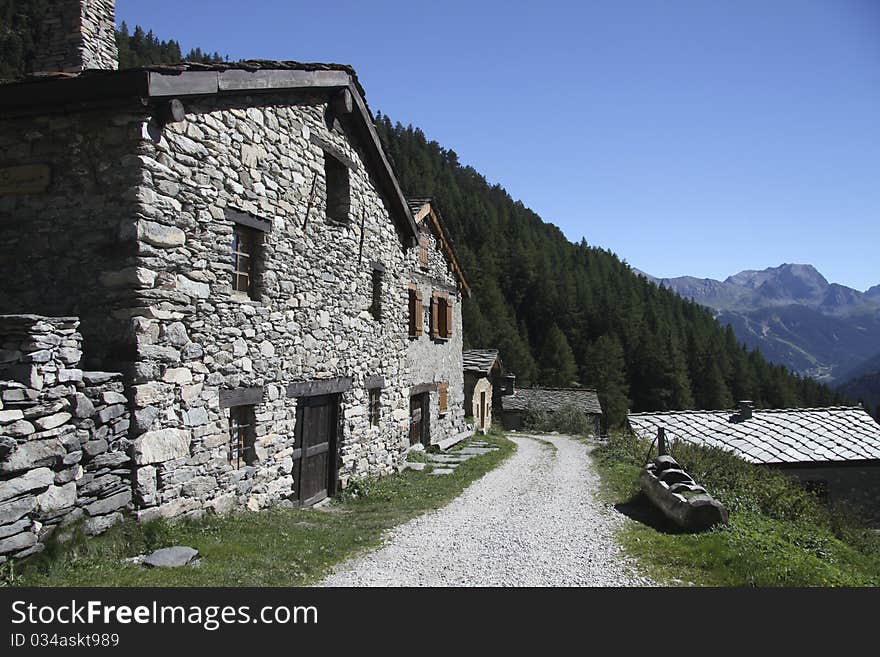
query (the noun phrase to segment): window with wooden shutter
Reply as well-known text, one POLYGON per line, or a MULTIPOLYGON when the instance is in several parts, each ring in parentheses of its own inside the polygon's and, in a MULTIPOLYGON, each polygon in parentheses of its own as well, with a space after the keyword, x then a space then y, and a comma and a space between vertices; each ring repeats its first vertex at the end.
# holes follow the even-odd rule
POLYGON ((438 386, 438 399, 439 413, 442 414, 447 412, 448 408, 448 383, 440 383, 438 386))
POLYGON ((439 297, 436 293, 432 294, 431 305, 431 337, 436 338, 440 336, 439 307, 440 301, 439 297))
POLYGON ((447 294, 435 293, 432 298, 432 338, 449 339, 452 335, 452 307, 447 294))
POLYGON ((423 312, 421 292, 414 288, 409 288, 409 337, 418 337, 422 335, 423 312))
POLYGON ((445 329, 443 337, 450 338, 453 333, 453 319, 452 304, 447 296, 444 300, 445 324, 444 329, 445 329))

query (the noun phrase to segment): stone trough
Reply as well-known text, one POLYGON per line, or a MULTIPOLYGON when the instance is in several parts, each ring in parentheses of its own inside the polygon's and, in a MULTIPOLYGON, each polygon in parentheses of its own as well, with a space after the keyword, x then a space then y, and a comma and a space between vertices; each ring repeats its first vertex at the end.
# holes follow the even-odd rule
POLYGON ((670 455, 661 455, 656 458, 643 469, 640 475, 641 488, 651 502, 662 511, 664 515, 686 531, 696 532, 705 530, 717 524, 728 524, 728 511, 721 503, 710 495, 687 474, 670 455))

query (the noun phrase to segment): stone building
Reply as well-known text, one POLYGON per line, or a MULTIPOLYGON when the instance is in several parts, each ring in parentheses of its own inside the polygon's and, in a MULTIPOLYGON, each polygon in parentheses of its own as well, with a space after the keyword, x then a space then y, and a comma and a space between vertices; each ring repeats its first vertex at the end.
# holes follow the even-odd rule
POLYGON ((502 397, 502 423, 505 429, 521 429, 529 413, 550 416, 565 409, 576 409, 584 414, 593 436, 600 436, 602 423, 602 410, 596 389, 578 388, 535 388, 520 388, 502 397))
POLYGON ((409 315, 409 335, 408 358, 410 374, 410 443, 445 447, 470 434, 464 420, 464 388, 462 362, 462 299, 471 293, 455 254, 454 248, 435 202, 430 199, 410 199, 409 204, 419 231, 417 248, 411 250, 409 258, 410 280, 408 287, 409 315))
POLYGON ((751 402, 740 402, 740 409, 731 411, 673 411, 650 413, 631 413, 628 417, 628 425, 641 439, 654 440, 660 427, 664 428, 667 440, 673 444, 677 440, 724 449, 732 452, 749 462, 779 470, 790 475, 831 503, 839 502, 854 505, 880 525, 880 427, 862 407, 841 407, 794 409, 753 409, 751 402))
POLYGON ((507 394, 512 394, 516 377, 511 373, 505 373, 504 367, 497 349, 472 349, 463 351, 464 388, 465 392, 465 414, 473 419, 475 428, 484 431, 491 427, 493 420, 493 411, 501 414, 501 398, 507 394))
MULTIPOLYGON (((441 383, 448 385, 446 415, 431 428, 430 443, 461 427, 459 382, 449 369, 461 342, 460 294, 468 289, 454 266, 438 264, 445 253, 443 233, 418 227, 379 142, 355 71, 340 65, 264 62, 92 71, 81 54, 102 49, 88 44, 70 50, 59 70, 83 70, 77 75, 47 75, 0 87, 0 239, 0 312, 80 317, 84 367, 122 372, 130 419, 128 434, 134 509, 140 519, 197 515, 208 509, 222 512, 239 503, 256 510, 284 497, 305 506, 332 494, 354 477, 392 473, 409 447, 413 385, 430 384, 439 413, 441 383), (427 353, 408 334, 411 287, 429 283, 448 297, 452 332, 427 353), (428 236, 429 268, 418 272, 419 239, 428 236)), ((65 1, 90 17, 100 8, 105 30, 79 30, 82 38, 112 29, 112 2, 65 1)))

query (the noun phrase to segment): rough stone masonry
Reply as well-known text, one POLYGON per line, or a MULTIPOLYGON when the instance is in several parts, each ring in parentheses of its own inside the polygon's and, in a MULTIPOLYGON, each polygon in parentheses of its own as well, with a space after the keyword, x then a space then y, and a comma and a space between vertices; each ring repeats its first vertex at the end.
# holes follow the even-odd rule
POLYGON ((120 374, 79 370, 81 339, 76 318, 51 318, 28 315, 0 315, 0 564, 10 556, 22 557, 42 550, 46 538, 80 520, 86 533, 96 535, 119 520, 132 499, 130 458, 128 453, 129 412, 120 374))

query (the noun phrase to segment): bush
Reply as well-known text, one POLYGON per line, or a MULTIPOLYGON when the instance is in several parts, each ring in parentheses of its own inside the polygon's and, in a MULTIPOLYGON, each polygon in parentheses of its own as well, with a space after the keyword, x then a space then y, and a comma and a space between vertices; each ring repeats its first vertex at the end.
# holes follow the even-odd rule
POLYGON ((592 433, 595 428, 590 421, 586 413, 576 406, 572 405, 567 405, 552 413, 542 409, 530 408, 526 411, 523 424, 527 430, 543 432, 557 431, 564 434, 575 435, 586 435, 592 433))

